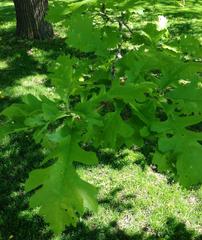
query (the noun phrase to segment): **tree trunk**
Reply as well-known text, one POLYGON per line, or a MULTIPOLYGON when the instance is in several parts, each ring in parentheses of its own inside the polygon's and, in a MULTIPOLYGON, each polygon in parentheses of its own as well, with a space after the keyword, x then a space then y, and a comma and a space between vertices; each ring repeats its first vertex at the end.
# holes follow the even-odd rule
POLYGON ((16 30, 17 36, 24 38, 33 39, 44 39, 51 38, 53 35, 53 30, 51 24, 50 24, 44 20, 45 14, 47 10, 48 6, 48 0, 13 0, 14 2, 16 13, 16 30))

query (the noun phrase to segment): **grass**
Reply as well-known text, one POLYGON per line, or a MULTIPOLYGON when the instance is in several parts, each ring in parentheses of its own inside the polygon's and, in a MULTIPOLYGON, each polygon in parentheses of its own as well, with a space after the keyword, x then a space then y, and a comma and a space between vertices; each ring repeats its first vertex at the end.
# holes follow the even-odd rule
MULTIPOLYGON (((47 240, 52 239, 71 240, 99 240, 116 239, 124 240, 131 239, 150 240, 155 239, 162 240, 166 239, 181 240, 202 240, 202 188, 190 190, 184 189, 176 183, 169 183, 167 178, 147 166, 143 169, 141 164, 144 160, 141 154, 127 149, 115 154, 105 150, 101 151, 99 165, 91 168, 78 167, 78 173, 85 179, 99 187, 99 209, 97 214, 86 213, 76 228, 69 226, 61 237, 54 237, 49 228, 37 214, 37 209, 29 210, 28 205, 29 196, 24 193, 23 185, 30 171, 38 166, 44 155, 40 150, 39 146, 34 143, 30 135, 26 134, 19 134, 12 137, 7 136, 1 141, 0 150, 0 240, 47 240)), ((59 54, 69 52, 63 41, 59 36, 50 41, 23 41, 15 38, 15 18, 13 4, 6 0, 0 3, 0 106, 0 110, 12 102, 18 101, 19 97, 30 92, 36 95, 45 94, 52 97, 51 87, 47 75, 47 67, 59 54)), ((168 16, 172 20, 171 33, 176 36, 182 32, 200 36, 202 23, 200 16, 202 8, 199 2, 193 5, 193 1, 189 1, 187 7, 181 8, 174 4, 166 5, 163 9, 159 2, 155 6, 156 13, 168 16)), ((140 0, 136 9, 143 8, 149 14, 154 5, 149 4, 143 5, 140 0)))
MULTIPOLYGON (((132 151, 126 150, 116 159, 111 159, 112 166, 103 163, 96 167, 89 169, 80 168, 79 172, 87 181, 91 182, 100 188, 99 197, 100 208, 97 215, 88 216, 82 223, 90 229, 102 229, 107 229, 107 227, 112 226, 109 230, 115 233, 115 236, 111 235, 109 239, 119 239, 117 232, 121 231, 127 236, 122 239, 166 239, 166 234, 169 239, 176 239, 171 237, 175 228, 169 228, 173 223, 173 227, 181 223, 186 224, 187 229, 192 229, 196 232, 201 232, 201 212, 199 211, 201 206, 200 198, 196 192, 183 189, 177 184, 169 185, 165 176, 158 174, 148 167, 143 171, 141 167, 135 162, 142 158, 142 155, 132 151), (138 234, 143 237, 134 238, 138 234)), ((75 239, 90 239, 90 236, 83 236, 81 235, 75 239)), ((187 230, 178 238, 183 240, 183 234, 189 234, 187 230)), ((97 237, 92 239, 102 239, 98 231, 97 237)))

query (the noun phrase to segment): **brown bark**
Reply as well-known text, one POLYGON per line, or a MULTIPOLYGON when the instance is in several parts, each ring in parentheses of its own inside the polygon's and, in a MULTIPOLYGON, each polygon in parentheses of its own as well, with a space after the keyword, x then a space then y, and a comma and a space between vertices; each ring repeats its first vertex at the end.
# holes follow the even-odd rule
POLYGON ((50 24, 44 20, 45 15, 48 7, 48 0, 13 0, 14 2, 16 13, 16 32, 17 36, 24 38, 33 39, 44 39, 51 38, 53 35, 53 30, 51 24, 50 24))

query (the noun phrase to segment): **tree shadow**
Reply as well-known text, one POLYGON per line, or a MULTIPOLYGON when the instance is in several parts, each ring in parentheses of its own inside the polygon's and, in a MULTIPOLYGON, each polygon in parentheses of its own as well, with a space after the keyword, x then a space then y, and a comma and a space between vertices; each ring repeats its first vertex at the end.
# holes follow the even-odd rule
POLYGON ((177 221, 175 218, 168 218, 167 222, 163 230, 156 232, 150 232, 148 228, 144 228, 139 232, 134 234, 130 234, 125 231, 121 229, 116 221, 112 221, 111 223, 106 226, 92 226, 91 227, 86 226, 84 222, 80 222, 76 227, 68 227, 63 235, 63 240, 68 240, 72 239, 77 240, 106 240, 110 239, 111 240, 202 240, 202 235, 198 235, 193 231, 187 229, 185 224, 177 221))
MULTIPOLYGON (((3 91, 9 87, 10 88, 20 84, 19 81, 26 77, 33 76, 48 75, 48 67, 59 55, 63 54, 67 54, 76 56, 80 58, 82 57, 86 57, 86 55, 68 47, 65 42, 65 39, 59 36, 55 35, 53 39, 45 40, 42 41, 38 40, 23 40, 16 37, 14 24, 15 20, 14 6, 10 5, 11 6, 1 7, 0 5, 0 22, 3 24, 9 21, 13 22, 12 26, 10 26, 3 28, 0 27, 0 87, 2 91, 3 91), (1 62, 5 63, 5 67, 1 67, 1 62)), ((45 77, 44 81, 44 85, 50 86, 50 81, 45 77)))
POLYGON ((0 6, 0 22, 1 24, 5 23, 9 21, 14 21, 15 17, 14 13, 15 14, 14 8, 11 6, 0 6))
POLYGON ((15 28, 9 28, 9 29, 1 31, 0 32, 1 37, 0 42, 1 47, 0 52, 0 61, 6 61, 7 67, 0 70, 0 75, 1 77, 0 82, 1 88, 9 87, 15 84, 16 80, 20 79, 27 76, 37 74, 47 74, 47 65, 63 52, 65 45, 64 40, 60 38, 55 38, 51 40, 47 41, 36 41, 20 40, 15 37, 15 28), (32 53, 33 49, 41 50, 47 52, 41 59, 37 59, 32 53))
MULTIPOLYGON (((39 167, 43 158, 43 154, 40 150, 39 146, 35 144, 31 137, 31 134, 25 133, 23 134, 19 134, 12 137, 9 144, 5 141, 0 147, 0 207, 0 239, 5 240, 11 239, 20 240, 24 239, 29 240, 48 240, 52 239, 53 235, 48 226, 41 217, 37 215, 37 213, 29 209, 29 203, 28 205, 29 196, 24 192, 23 183, 27 178, 30 171, 35 168, 39 167)), ((162 230, 152 230, 150 226, 143 227, 139 233, 130 234, 119 226, 118 221, 113 221, 108 225, 101 221, 88 224, 88 219, 93 215, 90 213, 86 213, 82 220, 78 224, 76 227, 67 227, 60 240, 109 240, 165 240, 202 240, 202 236, 193 231, 187 229, 185 224, 176 220, 175 218, 170 217, 162 230)), ((115 212, 121 212, 129 210, 133 207, 131 203, 136 196, 132 194, 124 195, 124 199, 117 200, 117 194, 122 191, 121 186, 113 189, 99 201, 100 205, 107 209, 111 209, 115 212)))
POLYGON ((47 68, 48 64, 56 58, 62 53, 67 52, 66 46, 64 41, 65 40, 57 36, 50 40, 44 41, 35 40, 37 41, 23 40, 16 37, 15 32, 15 13, 13 4, 8 6, 0 6, 0 22, 3 27, 0 27, 0 86, 3 91, 5 88, 14 86, 17 82, 19 80, 25 77, 34 75, 47 74, 47 68), (41 52, 42 57, 37 57, 33 52, 33 48, 41 52), (5 63, 5 67, 1 67, 1 62, 5 63), (12 24, 8 26, 5 24, 10 21, 12 24))
POLYGON ((41 217, 38 216, 30 211, 28 211, 29 207, 28 201, 29 199, 27 194, 25 194, 23 184, 28 177, 29 172, 40 165, 43 159, 43 155, 38 145, 34 144, 34 143, 31 137, 32 136, 27 133, 23 134, 18 134, 11 137, 11 139, 4 140, 5 142, 0 144, 0 214, 0 239, 7 240, 12 238, 18 240, 26 239, 29 240, 34 239, 39 240, 50 239, 52 234, 46 227, 47 226, 41 217))
POLYGON ((120 213, 126 211, 124 210, 129 210, 133 208, 134 206, 131 202, 131 200, 133 200, 137 197, 133 194, 128 194, 123 196, 123 198, 118 200, 116 197, 117 193, 121 192, 124 189, 121 187, 117 187, 110 191, 105 197, 98 200, 98 203, 107 208, 113 209, 114 212, 116 212, 120 213))
MULTIPOLYGON (((8 239, 23 240, 45 240, 51 239, 52 234, 48 229, 42 218, 28 210, 28 196, 24 193, 23 184, 31 170, 37 167, 41 163, 43 156, 38 145, 34 144, 30 134, 19 134, 11 139, 6 145, 0 147, 0 152, 5 153, 0 156, 0 239, 6 240, 8 239)), ((10 27, 0 31, 0 61, 7 61, 7 66, 0 70, 0 85, 2 89, 15 85, 17 80, 30 75, 47 73, 47 65, 61 53, 71 53, 64 42, 64 39, 57 37, 50 41, 23 41, 15 37, 15 27, 10 27), (42 59, 38 60, 29 53, 32 48, 36 48, 47 52, 46 56, 42 59)), ((151 239, 188 240, 194 239, 201 240, 202 236, 195 236, 196 234, 186 229, 185 224, 177 222, 174 218, 169 219, 164 231, 162 233, 156 232, 147 237, 148 229, 143 229, 141 233, 129 235, 119 227, 117 222, 112 222, 107 226, 95 226, 90 228, 83 222, 79 223, 76 228, 67 228, 64 235, 64 239, 70 239, 74 240, 79 239, 97 239, 112 239, 129 240, 134 239, 147 240, 151 239)), ((129 209, 133 206, 121 202, 113 201, 113 198, 121 189, 114 189, 107 197, 100 200, 100 203, 107 206, 115 211, 122 211, 125 209, 129 209)), ((12 6, 0 6, 0 22, 15 21, 14 11, 12 6)), ((114 153, 109 156, 104 156, 103 162, 109 164, 117 169, 121 169, 126 163, 119 161, 111 161, 114 157, 114 153)), ((7 105, 10 100, 9 97, 1 100, 1 107, 7 105)), ((131 198, 136 196, 125 196, 131 198)), ((13 102, 18 99, 12 99, 13 102)))
MULTIPOLYGON (((0 66, 0 86, 2 90, 8 87, 14 86, 19 79, 29 76, 40 74, 47 74, 47 65, 61 54, 72 54, 81 57, 81 53, 76 52, 68 47, 65 43, 64 39, 57 36, 53 39, 48 41, 23 41, 15 37, 15 28, 14 26, 6 28, 0 28, 0 61, 6 61, 6 66, 2 70, 0 66), (41 59, 37 59, 32 53, 33 48, 40 50, 47 52, 41 59)), ((1 24, 5 24, 7 22, 15 22, 15 15, 14 6, 11 5, 7 6, 2 5, 0 8, 0 20, 1 24)), ((198 13, 191 10, 185 14, 176 12, 169 12, 168 15, 172 16, 176 15, 177 17, 182 15, 183 18, 188 17, 199 17, 198 13)), ((184 24, 176 24, 177 33, 184 31, 190 32, 191 27, 185 20, 184 24)), ((136 5, 140 5, 143 7, 150 5, 149 1, 137 1, 136 5)))

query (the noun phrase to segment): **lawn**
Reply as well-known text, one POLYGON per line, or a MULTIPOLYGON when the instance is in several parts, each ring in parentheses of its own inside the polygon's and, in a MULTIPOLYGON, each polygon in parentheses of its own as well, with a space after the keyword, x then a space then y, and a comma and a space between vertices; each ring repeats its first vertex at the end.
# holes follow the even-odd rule
MULTIPOLYGON (((24 183, 30 171, 38 166, 43 158, 43 153, 33 140, 30 134, 17 134, 13 136, 5 136, 0 143, 0 240, 44 240, 48 239, 75 240, 99 240, 116 239, 125 240, 129 239, 150 240, 172 240, 198 240, 202 239, 202 188, 185 189, 172 180, 172 176, 166 176, 158 173, 154 167, 147 165, 147 157, 136 151, 126 149, 116 153, 109 149, 100 149, 99 154, 99 165, 92 167, 86 167, 78 166, 78 171, 82 178, 97 186, 99 190, 98 200, 99 204, 99 209, 97 214, 88 213, 81 219, 77 227, 67 227, 62 236, 54 237, 48 226, 38 214, 38 209, 29 209, 28 203, 29 195, 24 192, 24 183)), ((0 2, 0 110, 11 103, 18 101, 20 96, 30 93, 36 95, 45 94, 50 97, 54 95, 47 74, 47 67, 60 53, 69 53, 64 41, 59 33, 60 29, 56 27, 56 35, 54 39, 49 41, 24 41, 15 38, 15 12, 12 4, 8 0, 0 2)), ((183 33, 187 33, 201 38, 202 20, 202 6, 199 1, 189 1, 185 7, 181 7, 171 0, 169 5, 163 1, 152 1, 157 4, 146 4, 141 1, 137 1, 137 11, 145 13, 145 22, 153 11, 157 15, 166 15, 170 20, 170 31, 174 38, 183 33)), ((137 19, 137 26, 140 21, 137 19)))

